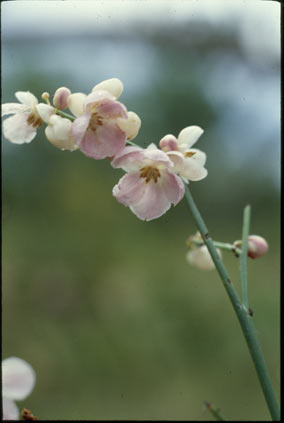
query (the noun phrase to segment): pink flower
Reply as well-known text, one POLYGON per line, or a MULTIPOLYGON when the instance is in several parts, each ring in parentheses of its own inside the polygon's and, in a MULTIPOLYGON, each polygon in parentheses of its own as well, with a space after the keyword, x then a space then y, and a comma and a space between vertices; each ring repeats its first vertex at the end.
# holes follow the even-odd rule
POLYGON ((262 237, 257 235, 250 235, 248 238, 248 256, 252 258, 257 258, 262 256, 266 254, 268 250, 268 244, 266 240, 262 237))
POLYGON ((77 117, 73 123, 72 128, 72 135, 80 149, 86 156, 96 159, 102 159, 108 157, 112 157, 120 152, 125 146, 126 140, 134 138, 137 134, 141 124, 139 117, 134 112, 128 112, 125 106, 116 100, 122 92, 123 86, 120 80, 113 78, 99 84, 94 87, 91 94, 87 95, 80 93, 71 94, 68 98, 67 102, 69 108, 72 112, 77 117))
POLYGON ((160 142, 160 148, 165 152, 166 152, 174 164, 174 171, 182 177, 185 182, 192 181, 198 181, 205 178, 208 172, 204 167, 206 160, 206 154, 200 150, 191 148, 197 141, 204 131, 199 126, 191 126, 183 129, 179 134, 177 138, 173 135, 170 134, 163 137, 160 142))
POLYGON ((26 361, 16 357, 10 357, 2 361, 2 386, 3 418, 5 420, 15 420, 19 419, 19 412, 14 400, 24 400, 31 392, 35 384, 36 377, 33 369, 26 361))
POLYGON ((111 164, 115 168, 122 168, 127 172, 113 188, 113 194, 119 202, 130 207, 131 211, 140 219, 148 221, 159 217, 165 213, 170 207, 172 202, 175 206, 184 196, 184 185, 181 179, 171 171, 174 165, 167 155, 153 144, 144 149, 137 147, 125 147, 113 160, 111 164))

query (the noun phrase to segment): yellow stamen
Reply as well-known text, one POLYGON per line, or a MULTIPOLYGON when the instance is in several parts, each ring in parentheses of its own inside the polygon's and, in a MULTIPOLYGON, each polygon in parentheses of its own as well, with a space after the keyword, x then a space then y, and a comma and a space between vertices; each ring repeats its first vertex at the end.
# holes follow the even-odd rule
POLYGON ((148 183, 152 178, 156 184, 160 175, 160 173, 158 169, 151 166, 147 166, 140 169, 140 177, 146 179, 146 183, 148 183))
POLYGON ((184 155, 186 157, 191 157, 197 153, 195 152, 185 152, 184 155))
POLYGON ((38 128, 42 125, 43 121, 42 120, 38 114, 34 112, 31 112, 28 117, 27 119, 27 123, 31 126, 35 127, 33 128, 38 128))

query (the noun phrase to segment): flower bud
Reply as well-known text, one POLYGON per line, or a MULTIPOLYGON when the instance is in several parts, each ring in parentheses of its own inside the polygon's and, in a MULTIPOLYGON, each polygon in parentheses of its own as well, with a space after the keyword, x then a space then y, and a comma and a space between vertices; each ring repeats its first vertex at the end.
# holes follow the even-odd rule
POLYGON ((160 140, 159 146, 160 144, 160 147, 164 152, 173 151, 177 150, 178 145, 176 137, 170 134, 165 136, 160 140))
POLYGON ((45 130, 45 134, 48 140, 59 149, 64 150, 75 151, 73 150, 79 149, 75 142, 72 136, 72 123, 69 119, 63 118, 57 115, 53 115, 50 119, 48 125, 45 130))
POLYGON ((248 256, 252 258, 257 258, 262 256, 266 254, 268 250, 268 244, 266 240, 262 237, 257 235, 250 235, 248 238, 248 256))
POLYGON ((53 103, 56 108, 61 109, 63 110, 67 108, 67 102, 68 98, 71 94, 71 92, 68 88, 64 87, 62 87, 57 89, 53 97, 53 103))
MULTIPOLYGON (((201 247, 194 248, 189 250, 186 255, 186 259, 188 263, 202 270, 211 270, 215 268, 215 265, 211 257, 206 245, 202 245, 201 247)), ((220 258, 222 258, 222 254, 220 249, 217 248, 217 252, 220 258)))

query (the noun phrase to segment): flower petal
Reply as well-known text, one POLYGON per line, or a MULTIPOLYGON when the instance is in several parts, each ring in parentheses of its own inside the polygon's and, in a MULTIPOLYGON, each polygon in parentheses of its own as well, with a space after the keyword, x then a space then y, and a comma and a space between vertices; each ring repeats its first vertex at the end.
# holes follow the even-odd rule
POLYGON ((83 93, 75 93, 73 94, 72 94, 68 97, 67 102, 68 107, 73 114, 77 117, 80 116, 84 113, 84 109, 83 108, 84 102, 87 97, 87 95, 83 93))
POLYGON ((123 85, 121 81, 119 79, 115 78, 111 78, 111 79, 106 80, 94 86, 95 87, 91 90, 94 92, 95 91, 102 90, 107 91, 115 97, 116 99, 119 98, 122 93, 123 89, 123 85))
POLYGON ((18 113, 6 119, 3 123, 3 131, 4 137, 8 140, 13 143, 19 144, 28 143, 32 141, 36 135, 36 129, 32 126, 27 123, 27 114, 23 113, 18 113))
POLYGON ((207 176, 208 172, 200 163, 192 158, 187 158, 184 160, 184 164, 183 169, 179 171, 179 174, 185 178, 191 181, 198 181, 203 179, 207 176))
POLYGON ((164 171, 163 171, 161 176, 163 189, 166 196, 170 203, 177 205, 181 200, 184 196, 185 190, 184 184, 181 179, 181 178, 174 174, 166 170, 164 171))
POLYGON ((72 135, 78 146, 79 146, 86 133, 90 121, 91 115, 88 113, 86 113, 76 119, 75 120, 72 125, 72 135))
POLYGON ((96 113, 100 116, 106 119, 113 118, 122 118, 126 119, 128 117, 126 108, 123 104, 119 102, 107 99, 103 101, 102 101, 97 105, 96 109, 96 113))
POLYGON ((188 158, 187 156, 189 156, 189 158, 197 162, 202 166, 204 166, 206 161, 206 155, 203 151, 196 149, 189 149, 184 152, 185 157, 188 158))
POLYGON ((84 103, 84 110, 91 113, 95 112, 98 105, 104 101, 109 100, 115 101, 115 97, 107 91, 99 90, 94 92, 93 92, 86 97, 84 103))
POLYGON ((72 136, 72 123, 70 120, 57 115, 53 115, 50 119, 48 125, 45 130, 46 137, 51 143, 62 150, 66 150, 73 151, 79 148, 78 147, 75 142, 72 136))
MULTIPOLYGON (((189 263, 190 264, 197 267, 198 268, 204 270, 211 270, 215 268, 215 266, 206 245, 202 245, 201 247, 198 247, 188 251, 186 255, 186 258, 189 263)), ((220 249, 217 248, 217 252, 220 258, 222 258, 222 254, 220 250, 220 249)))
POLYGON ((19 411, 15 403, 11 400, 7 398, 3 397, 2 399, 3 409, 3 420, 18 420, 19 418, 19 411))
POLYGON ((49 105, 42 103, 40 103, 35 107, 38 113, 42 120, 46 123, 48 123, 50 118, 55 112, 55 108, 49 105))
POLYGON ((119 127, 125 132, 127 140, 130 140, 136 137, 138 133, 141 126, 141 121, 139 117, 135 112, 129 111, 127 114, 128 118, 124 119, 118 118, 116 122, 119 127))
POLYGON ((179 150, 183 152, 187 149, 189 149, 199 138, 203 133, 204 131, 198 126, 191 126, 184 128, 179 134, 177 140, 178 138, 178 142, 179 150))
POLYGON ((19 400, 25 399, 31 392, 35 384, 36 377, 33 368, 26 361, 16 357, 11 357, 2 361, 2 382, 3 396, 10 399, 19 400))
POLYGON ((111 157, 119 153, 125 146, 126 138, 124 133, 118 126, 111 122, 107 122, 101 126, 98 126, 95 131, 90 128, 87 130, 80 144, 80 150, 86 155, 95 159, 103 159, 107 157, 111 157))
POLYGON ((21 113, 30 111, 30 107, 26 105, 17 103, 6 103, 1 105, 1 116, 12 114, 21 113))
POLYGON ((142 166, 143 166, 144 155, 144 151, 142 148, 138 147, 131 146, 127 146, 119 152, 114 158, 111 163, 112 167, 117 168, 121 168, 126 171, 134 171, 138 170, 142 166))
POLYGON ((146 188, 146 185, 143 178, 140 178, 140 172, 130 172, 122 177, 119 181, 114 187, 112 192, 116 199, 120 202, 126 206, 137 203, 143 195, 146 188))
POLYGON ((31 93, 29 91, 25 92, 19 91, 15 93, 16 98, 22 103, 30 107, 30 108, 34 108, 38 103, 38 101, 36 97, 31 93))
POLYGON ((134 214, 142 220, 150 221, 151 220, 157 218, 166 213, 169 208, 171 204, 164 192, 159 183, 156 183, 151 179, 147 185, 144 181, 146 188, 144 194, 137 203, 130 205, 130 208, 134 214))

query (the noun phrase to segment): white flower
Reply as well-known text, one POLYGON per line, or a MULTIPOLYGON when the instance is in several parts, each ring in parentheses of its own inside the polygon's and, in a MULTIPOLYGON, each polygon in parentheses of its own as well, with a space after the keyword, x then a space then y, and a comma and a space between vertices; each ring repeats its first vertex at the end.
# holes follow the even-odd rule
POLYGON ((37 129, 42 125, 43 121, 47 121, 54 112, 54 108, 52 106, 45 104, 38 104, 38 101, 34 95, 28 91, 26 92, 19 91, 15 93, 16 98, 21 102, 19 103, 6 103, 2 105, 2 116, 12 114, 14 115, 6 119, 3 123, 3 134, 6 139, 13 143, 19 144, 28 143, 32 141, 36 135, 37 129))
MULTIPOLYGON (((194 248, 189 250, 186 255, 186 259, 189 263, 190 264, 200 269, 205 270, 211 270, 215 268, 215 265, 211 257, 206 245, 202 245, 202 246, 194 248)), ((222 255, 221 250, 217 248, 217 251, 220 258, 222 258, 222 255)))
POLYGON ((31 392, 35 384, 36 377, 33 369, 26 361, 16 357, 12 357, 2 360, 2 391, 3 413, 3 420, 15 420, 19 419, 19 412, 14 400, 24 400, 31 392))
POLYGON ((208 172, 204 167, 206 160, 206 154, 200 150, 191 148, 197 141, 204 131, 199 126, 190 126, 183 129, 179 134, 177 138, 173 135, 169 134, 163 137, 160 142, 160 147, 169 157, 173 162, 175 166, 174 171, 182 177, 185 182, 192 181, 198 181, 205 178, 208 172))

